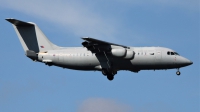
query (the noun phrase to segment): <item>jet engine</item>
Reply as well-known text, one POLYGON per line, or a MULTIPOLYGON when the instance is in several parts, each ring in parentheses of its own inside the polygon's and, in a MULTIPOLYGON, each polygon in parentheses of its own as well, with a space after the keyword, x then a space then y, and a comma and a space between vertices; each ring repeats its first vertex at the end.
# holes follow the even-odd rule
POLYGON ((135 52, 131 50, 127 49, 126 56, 123 58, 126 59, 130 60, 134 58, 135 52))
POLYGON ((131 50, 123 48, 115 48, 111 50, 111 54, 116 57, 122 58, 130 60, 131 58, 132 60, 135 54, 135 52, 131 50))
POLYGON ((126 55, 127 50, 125 48, 121 48, 119 49, 113 49, 111 50, 111 54, 116 57, 125 57, 126 55))

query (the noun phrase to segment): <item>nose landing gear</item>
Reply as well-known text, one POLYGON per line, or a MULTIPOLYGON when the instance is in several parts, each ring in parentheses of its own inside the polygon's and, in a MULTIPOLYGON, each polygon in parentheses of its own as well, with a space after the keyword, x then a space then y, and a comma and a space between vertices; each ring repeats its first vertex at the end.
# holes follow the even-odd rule
POLYGON ((175 73, 179 76, 181 73, 178 68, 178 71, 175 73))

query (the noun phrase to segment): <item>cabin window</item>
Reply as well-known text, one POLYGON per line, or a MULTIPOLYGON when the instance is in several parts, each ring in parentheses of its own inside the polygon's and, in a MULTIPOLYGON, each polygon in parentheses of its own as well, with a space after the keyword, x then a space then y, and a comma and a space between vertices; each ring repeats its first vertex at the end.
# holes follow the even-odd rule
POLYGON ((154 55, 154 53, 150 53, 150 55, 154 55))

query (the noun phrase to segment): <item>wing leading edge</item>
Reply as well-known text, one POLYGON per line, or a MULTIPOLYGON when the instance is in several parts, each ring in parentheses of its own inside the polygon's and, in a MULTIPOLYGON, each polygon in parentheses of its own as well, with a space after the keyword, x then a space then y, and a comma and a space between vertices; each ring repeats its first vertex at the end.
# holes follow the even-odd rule
MULTIPOLYGON (((108 42, 96 39, 88 37, 83 37, 82 39, 87 41, 87 43, 88 41, 90 45, 113 45, 120 46, 125 48, 129 48, 129 47, 122 45, 108 42)), ((85 42, 81 43, 84 44, 84 43, 85 42)), ((83 46, 84 46, 84 45, 83 44, 83 46)))

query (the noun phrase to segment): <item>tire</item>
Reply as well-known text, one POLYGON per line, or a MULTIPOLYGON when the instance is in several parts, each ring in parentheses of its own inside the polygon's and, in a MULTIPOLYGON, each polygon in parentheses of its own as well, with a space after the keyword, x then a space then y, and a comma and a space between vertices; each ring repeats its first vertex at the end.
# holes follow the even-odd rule
POLYGON ((182 72, 178 71, 175 73, 179 76, 181 73, 182 72))
POLYGON ((103 69, 102 72, 103 75, 106 76, 107 76, 108 72, 107 70, 103 69))
POLYGON ((107 79, 111 81, 115 78, 114 77, 113 75, 107 75, 107 79))

